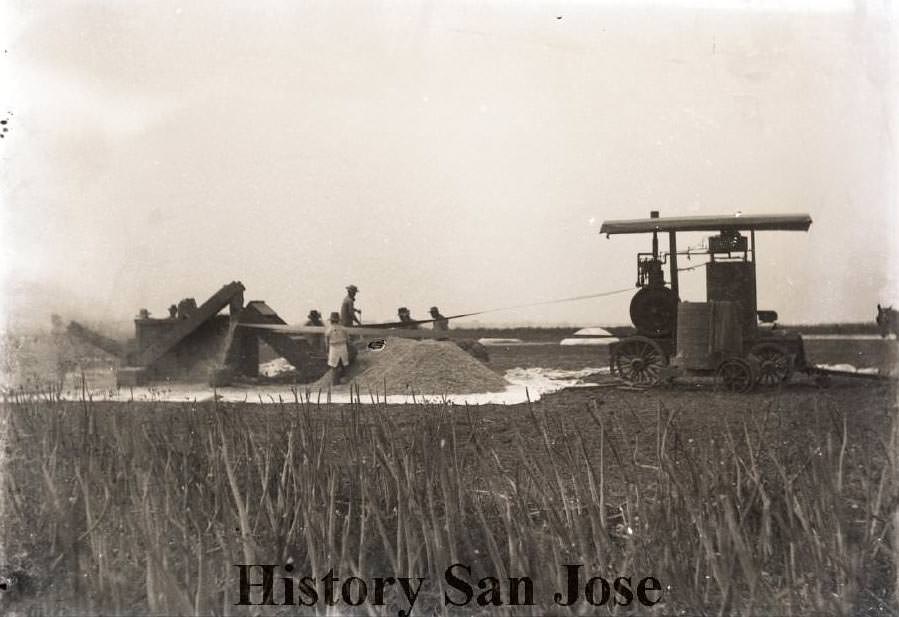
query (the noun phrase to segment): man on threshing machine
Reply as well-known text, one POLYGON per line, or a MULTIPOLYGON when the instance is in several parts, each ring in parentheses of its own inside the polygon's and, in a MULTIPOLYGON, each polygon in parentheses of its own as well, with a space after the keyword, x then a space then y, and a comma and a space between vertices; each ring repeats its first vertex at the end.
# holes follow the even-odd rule
MULTIPOLYGON (((429 311, 431 318, 434 320, 433 325, 433 331, 448 331, 449 327, 449 320, 439 312, 438 307, 432 306, 429 311)), ((447 338, 437 340, 449 340, 447 338)))
POLYGON ((308 313, 307 320, 304 325, 309 326, 323 327, 325 324, 323 323, 321 313, 317 310, 313 309, 308 313))
POLYGON ((355 325, 362 325, 360 318, 356 316, 361 314, 361 310, 355 308, 355 299, 358 289, 354 284, 346 286, 347 295, 342 302, 339 316, 341 324, 346 327, 351 327, 355 325))
MULTIPOLYGON (((318 310, 313 309, 308 313, 307 320, 304 325, 306 326, 323 327, 325 326, 321 314, 318 310)), ((326 350, 325 338, 323 335, 311 334, 306 337, 313 349, 326 350)))
POLYGON ((398 318, 402 325, 400 327, 404 328, 413 329, 417 329, 418 325, 415 320, 411 316, 411 311, 406 307, 400 307, 397 312, 398 318))
POLYGON ((434 331, 448 331, 449 327, 449 322, 447 318, 441 314, 437 306, 432 306, 429 311, 431 316, 434 321, 433 326, 434 331))

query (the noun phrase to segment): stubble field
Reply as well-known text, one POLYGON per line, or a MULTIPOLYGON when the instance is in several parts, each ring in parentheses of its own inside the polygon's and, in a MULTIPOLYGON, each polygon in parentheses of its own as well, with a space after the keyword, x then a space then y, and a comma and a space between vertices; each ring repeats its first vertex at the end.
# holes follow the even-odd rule
MULTIPOLYGON (((237 563, 292 565, 298 574, 426 577, 412 615, 448 611, 443 594, 459 600, 459 592, 448 588, 442 574, 453 562, 470 565, 476 594, 460 613, 545 614, 896 614, 899 434, 895 384, 839 378, 825 391, 802 379, 782 388, 745 395, 716 392, 707 384, 688 382, 645 392, 604 388, 570 389, 524 405, 320 406, 293 400, 278 404, 146 403, 32 400, 3 404, 5 468, 3 476, 4 612, 157 614, 367 614, 392 614, 409 609, 400 595, 388 595, 385 606, 238 607, 237 563), (662 601, 652 607, 617 604, 556 606, 552 593, 563 588, 562 564, 583 564, 588 576, 656 577, 663 585, 662 601), (508 597, 485 596, 479 606, 475 581, 482 576, 534 578, 534 606, 508 606, 508 597)), ((491 349, 491 364, 498 372, 515 366, 604 367, 604 352, 596 348, 531 345, 491 349)), ((814 361, 832 364, 895 361, 895 343, 814 341, 808 350, 814 361)))

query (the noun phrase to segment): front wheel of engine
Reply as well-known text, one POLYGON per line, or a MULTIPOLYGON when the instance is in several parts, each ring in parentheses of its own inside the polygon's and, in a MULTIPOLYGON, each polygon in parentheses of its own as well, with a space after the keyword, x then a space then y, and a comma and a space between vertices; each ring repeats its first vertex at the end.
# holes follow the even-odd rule
POLYGON ((752 347, 749 354, 759 363, 759 382, 765 386, 773 386, 789 380, 793 373, 793 357, 782 346, 772 343, 761 343, 752 347))

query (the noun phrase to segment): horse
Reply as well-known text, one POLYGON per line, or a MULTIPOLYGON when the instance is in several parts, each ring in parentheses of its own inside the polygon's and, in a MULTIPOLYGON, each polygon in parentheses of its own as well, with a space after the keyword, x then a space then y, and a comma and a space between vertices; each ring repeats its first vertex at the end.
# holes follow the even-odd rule
POLYGON ((895 335, 899 334, 899 312, 891 306, 883 307, 879 303, 877 306, 878 313, 876 319, 880 334, 883 338, 887 338, 890 334, 895 335))

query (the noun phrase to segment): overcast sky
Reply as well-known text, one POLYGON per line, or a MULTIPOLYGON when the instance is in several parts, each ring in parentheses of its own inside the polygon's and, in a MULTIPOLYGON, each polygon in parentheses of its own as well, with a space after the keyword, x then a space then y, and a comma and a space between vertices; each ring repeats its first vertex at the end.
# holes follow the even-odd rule
MULTIPOLYGON (((407 2, 153 2, 5 2, 1 10, 0 115, 8 129, 0 143, 2 270, 6 319, 20 318, 26 307, 43 320, 52 311, 127 321, 143 306, 162 317, 168 304, 189 295, 201 302, 229 280, 243 281, 249 299, 264 299, 290 322, 300 321, 309 309, 336 310, 348 282, 359 286, 364 320, 390 317, 401 304, 421 318, 433 303, 449 314, 624 288, 635 281, 635 252, 649 249, 647 237, 599 237, 604 219, 688 214, 809 212, 814 220, 810 233, 769 233, 759 235, 759 307, 777 309, 785 322, 872 320, 877 301, 899 303, 896 126, 896 16, 879 3, 793 3, 784 11, 773 3, 407 2)), ((630 293, 612 298, 494 313, 483 321, 597 324, 626 324, 630 293)), ((682 297, 703 300, 704 273, 684 273, 682 297)))

